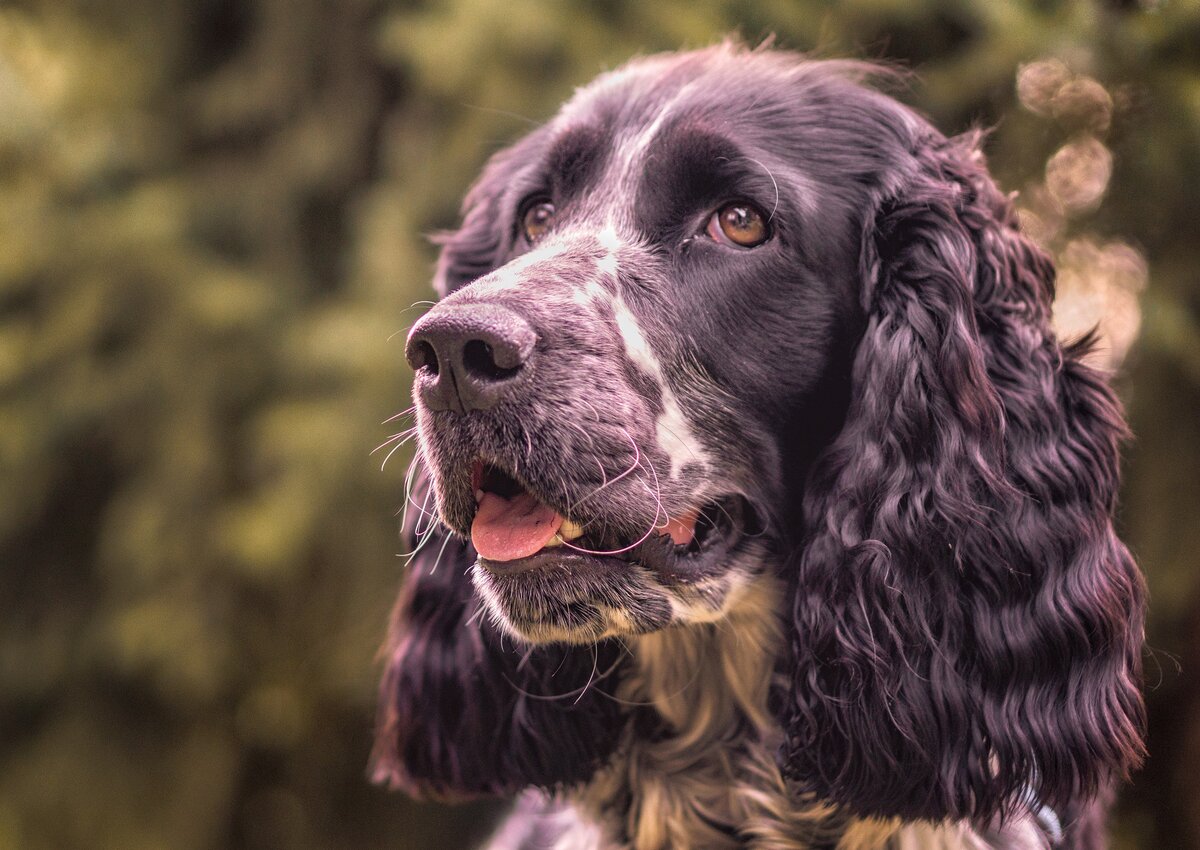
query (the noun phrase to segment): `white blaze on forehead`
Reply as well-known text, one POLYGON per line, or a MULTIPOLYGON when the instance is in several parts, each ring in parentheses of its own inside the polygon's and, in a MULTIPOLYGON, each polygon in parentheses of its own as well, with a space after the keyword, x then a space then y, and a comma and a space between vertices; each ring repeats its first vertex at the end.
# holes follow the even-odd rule
POLYGON ((656 421, 656 437, 658 445, 667 455, 670 461, 672 478, 677 478, 685 464, 692 463, 707 465, 702 445, 693 432, 690 424, 684 415, 675 393, 667 381, 657 356, 638 324, 636 319, 620 295, 614 295, 611 301, 614 317, 628 358, 657 383, 661 391, 662 411, 656 421))
POLYGON ((663 126, 676 110, 690 98, 699 88, 699 81, 693 80, 683 86, 666 102, 659 106, 657 114, 652 122, 636 135, 632 142, 625 147, 624 157, 627 162, 641 162, 647 149, 659 134, 663 126))

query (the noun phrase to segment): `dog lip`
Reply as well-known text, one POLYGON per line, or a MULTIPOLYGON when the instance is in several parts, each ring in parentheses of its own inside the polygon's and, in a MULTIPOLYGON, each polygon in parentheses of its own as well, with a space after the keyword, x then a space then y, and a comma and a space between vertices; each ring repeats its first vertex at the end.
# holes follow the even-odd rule
POLYGON ((743 539, 746 531, 740 497, 725 497, 713 503, 729 521, 722 534, 705 542, 693 553, 685 546, 676 546, 669 537, 659 534, 649 536, 625 551, 609 554, 579 550, 568 545, 544 549, 524 558, 500 562, 479 557, 479 564, 492 575, 512 578, 525 573, 543 573, 554 570, 562 570, 574 576, 601 575, 617 570, 627 570, 631 563, 651 570, 666 583, 679 583, 693 581, 725 567, 724 559, 743 539))
POLYGON ((613 556, 599 556, 559 549, 544 549, 530 556, 516 560, 499 562, 479 557, 478 563, 495 576, 512 576, 524 573, 544 571, 559 569, 567 571, 575 576, 581 576, 588 573, 601 574, 628 562, 613 556))

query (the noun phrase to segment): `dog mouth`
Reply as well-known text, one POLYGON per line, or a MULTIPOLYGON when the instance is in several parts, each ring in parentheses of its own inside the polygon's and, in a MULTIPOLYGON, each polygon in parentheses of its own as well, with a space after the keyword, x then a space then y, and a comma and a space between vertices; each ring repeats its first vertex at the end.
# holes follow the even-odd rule
POLYGON ((504 575, 551 567, 596 570, 635 564, 648 568, 668 583, 692 581, 718 570, 745 535, 750 510, 743 496, 725 495, 668 516, 662 509, 645 530, 635 536, 610 527, 602 517, 579 517, 570 506, 556 506, 527 487, 506 470, 478 459, 473 465, 471 481, 477 507, 469 533, 482 567, 495 574, 504 575))

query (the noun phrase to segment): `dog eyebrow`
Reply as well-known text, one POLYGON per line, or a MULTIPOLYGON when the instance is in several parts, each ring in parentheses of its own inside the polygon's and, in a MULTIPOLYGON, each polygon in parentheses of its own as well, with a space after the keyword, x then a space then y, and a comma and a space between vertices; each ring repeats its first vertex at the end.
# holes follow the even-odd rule
POLYGON ((549 180, 559 194, 566 196, 578 193, 595 173, 606 157, 608 135, 604 129, 592 124, 567 129, 553 141, 545 159, 549 180))
POLYGON ((654 163, 654 168, 643 168, 635 204, 646 228, 653 234, 671 228, 685 215, 718 202, 739 199, 755 201, 773 218, 784 206, 785 192, 770 169, 730 137, 687 121, 666 126, 651 143, 644 156, 644 161, 654 163))

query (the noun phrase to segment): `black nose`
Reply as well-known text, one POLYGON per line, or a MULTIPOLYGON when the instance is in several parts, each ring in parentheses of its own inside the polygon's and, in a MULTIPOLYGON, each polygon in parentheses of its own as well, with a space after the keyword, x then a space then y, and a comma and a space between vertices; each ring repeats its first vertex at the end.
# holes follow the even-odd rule
POLYGON ((531 372, 530 360, 537 337, 531 326, 515 312, 502 306, 486 304, 437 306, 416 323, 410 332, 405 351, 408 362, 417 371, 416 394, 430 409, 462 412, 488 409, 500 401, 531 372))

